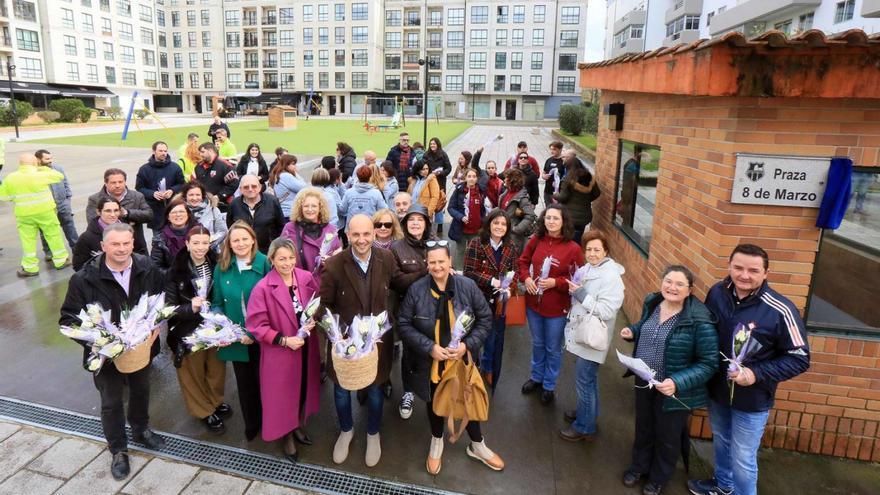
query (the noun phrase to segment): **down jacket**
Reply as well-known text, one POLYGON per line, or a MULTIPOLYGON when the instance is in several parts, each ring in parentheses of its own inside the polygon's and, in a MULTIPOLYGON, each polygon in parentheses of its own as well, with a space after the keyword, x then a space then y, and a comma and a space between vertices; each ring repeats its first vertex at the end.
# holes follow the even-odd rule
MULTIPOLYGON (((706 306, 692 295, 686 299, 676 324, 667 337, 665 353, 665 367, 667 376, 657 378, 661 381, 666 378, 671 378, 676 386, 676 398, 663 397, 663 411, 685 410, 685 405, 691 409, 705 407, 708 403, 708 397, 706 383, 718 371, 718 342, 715 319, 706 306)), ((632 355, 636 353, 641 327, 651 315, 655 308, 664 299, 659 292, 650 294, 645 299, 641 319, 630 327, 633 333, 634 348, 632 355)))
MULTIPOLYGON (((616 316, 624 300, 624 292, 625 288, 621 277, 626 269, 610 258, 605 258, 596 266, 591 266, 587 271, 581 288, 572 294, 573 298, 572 305, 580 304, 588 311, 592 310, 598 318, 606 324, 611 338, 616 328, 616 316)), ((609 349, 600 351, 579 343, 575 342, 573 333, 567 325, 565 335, 565 349, 581 358, 601 364, 605 361, 609 349)), ((609 343, 614 339, 609 338, 609 343)))

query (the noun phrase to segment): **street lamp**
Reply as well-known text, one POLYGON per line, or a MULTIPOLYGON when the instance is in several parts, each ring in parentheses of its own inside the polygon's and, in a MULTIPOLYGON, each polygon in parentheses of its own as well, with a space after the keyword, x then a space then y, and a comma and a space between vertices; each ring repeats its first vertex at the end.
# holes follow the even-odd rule
POLYGON ((427 147, 428 140, 427 136, 428 114, 428 98, 429 76, 429 69, 435 67, 435 61, 426 59, 419 59, 418 64, 425 67, 424 89, 423 96, 423 142, 427 147))
POLYGON ((13 119, 15 129, 16 139, 20 138, 19 132, 19 128, 17 120, 16 109, 15 96, 12 77, 12 72, 15 70, 16 66, 11 64, 7 61, 7 69, 8 81, 10 93, 10 100, 12 116, 12 121, 13 119))

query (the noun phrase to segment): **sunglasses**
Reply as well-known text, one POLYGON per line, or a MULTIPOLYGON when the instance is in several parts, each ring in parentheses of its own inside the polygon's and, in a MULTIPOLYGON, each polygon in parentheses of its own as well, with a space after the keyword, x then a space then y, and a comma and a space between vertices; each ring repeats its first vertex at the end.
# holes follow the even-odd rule
POLYGON ((521 156, 520 155, 519 160, 527 160, 528 158, 528 156, 521 156))
POLYGON ((391 229, 393 226, 393 222, 374 222, 374 228, 378 229, 380 228, 391 229))
POLYGON ((448 240, 432 240, 426 242, 426 247, 431 248, 439 246, 442 247, 446 247, 450 244, 448 240))

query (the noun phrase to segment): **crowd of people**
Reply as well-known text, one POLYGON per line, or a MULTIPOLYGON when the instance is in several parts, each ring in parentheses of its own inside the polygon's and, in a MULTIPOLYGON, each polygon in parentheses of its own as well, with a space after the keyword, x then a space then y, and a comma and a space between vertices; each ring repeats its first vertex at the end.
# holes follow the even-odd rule
MULTIPOLYGON (((522 394, 536 394, 544 405, 554 403, 565 350, 574 356, 577 403, 563 413, 567 424, 558 434, 567 441, 593 441, 599 433, 599 366, 605 362, 617 314, 624 301, 624 267, 612 258, 608 238, 589 227, 599 188, 590 170, 560 142, 551 142, 543 170, 522 141, 506 163, 481 162, 482 148, 450 158, 437 137, 426 148, 403 133, 382 162, 371 150, 358 161, 352 147, 342 141, 306 181, 297 170, 297 158, 279 147, 269 165, 255 142, 234 162, 229 129, 215 121, 207 143, 190 134, 173 162, 165 142, 156 142, 130 190, 125 170, 106 169, 103 187, 88 198, 86 230, 78 236, 72 226, 67 180, 46 149, 20 158, 20 167, 0 184, 0 199, 13 199, 23 249, 20 276, 37 273, 36 232, 44 233, 47 258, 60 270, 71 264, 63 239, 71 244, 74 273, 62 307, 60 324, 74 324, 85 305, 99 302, 116 320, 143 295, 164 292, 169 303, 178 306, 164 340, 171 352, 186 410, 212 432, 223 433, 234 408, 226 402, 225 362, 232 362, 245 438, 279 442, 284 456, 296 461, 300 447, 313 444, 305 425, 319 409, 322 379, 331 379, 339 432, 332 454, 334 463, 345 463, 354 434, 351 391, 367 409, 366 466, 380 463, 383 403, 395 395, 391 383, 396 341, 401 344, 399 415, 409 420, 416 398, 425 401, 431 436, 425 467, 432 475, 441 472, 446 421, 432 407, 440 376, 451 361, 474 360, 491 394, 498 388, 502 373, 507 300, 524 297, 532 347, 529 377, 521 387, 522 394), (356 317, 389 311, 394 330, 379 343, 376 379, 360 391, 346 390, 336 377, 327 339, 302 315, 308 302, 319 296, 321 305, 346 326, 356 317), (184 343, 209 308, 247 329, 247 335, 231 345, 192 353, 184 343), (598 320, 606 346, 582 337, 574 313, 598 320), (471 313, 475 323, 458 344, 450 344, 457 315, 471 313), (192 281, 199 277, 211 281, 206 295, 197 293, 192 281), (153 232, 148 245, 144 225, 153 232), (546 182, 540 197, 539 178, 546 182)), ((693 295, 694 275, 682 264, 665 268, 656 291, 646 295, 641 318, 618 333, 633 344, 633 355, 656 371, 656 383, 635 377, 635 433, 631 461, 621 480, 629 488, 644 480, 643 494, 659 494, 672 477, 678 457, 687 454, 687 420, 693 408, 709 407, 716 459, 715 478, 688 482, 692 494, 756 494, 757 450, 778 383, 805 371, 810 362, 804 326, 795 305, 767 285, 769 258, 761 247, 743 243, 730 254, 728 277, 712 286, 704 303, 693 295), (728 368, 741 325, 748 325, 757 346, 738 366, 728 368)), ((125 422, 127 416, 134 440, 161 451, 165 441, 149 429, 150 365, 134 373, 120 373, 110 361, 93 378, 101 398, 101 420, 112 456, 111 475, 120 480, 129 474, 125 422), (126 415, 122 395, 127 384, 130 396, 126 415)), ((487 446, 479 420, 467 423, 467 455, 498 471, 505 467, 502 457, 487 446)), ((161 351, 158 338, 151 356, 161 351)))

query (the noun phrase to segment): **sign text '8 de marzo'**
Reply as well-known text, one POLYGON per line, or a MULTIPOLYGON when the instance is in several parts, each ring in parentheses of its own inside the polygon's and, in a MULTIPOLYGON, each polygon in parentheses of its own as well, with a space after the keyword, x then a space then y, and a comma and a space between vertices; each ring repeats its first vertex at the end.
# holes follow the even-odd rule
POLYGON ((739 153, 737 157, 735 175, 731 198, 731 203, 819 208, 825 190, 831 158, 823 157, 774 156, 739 153))

